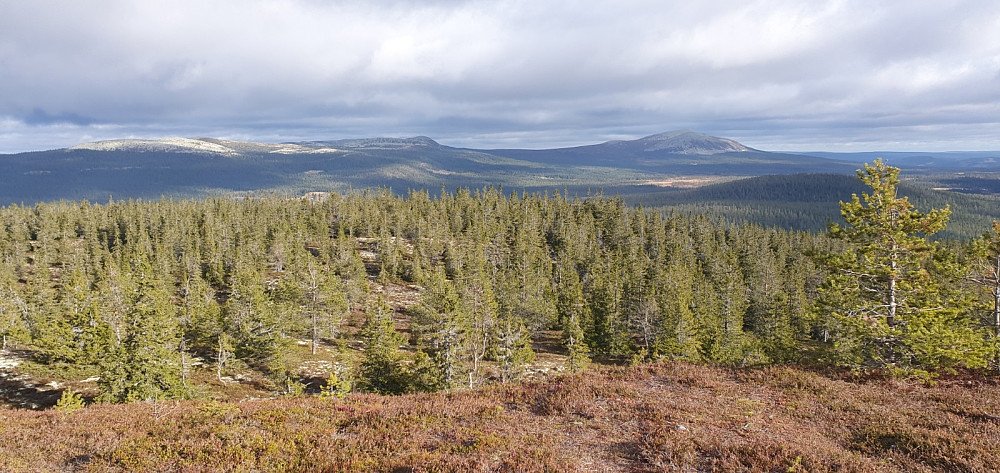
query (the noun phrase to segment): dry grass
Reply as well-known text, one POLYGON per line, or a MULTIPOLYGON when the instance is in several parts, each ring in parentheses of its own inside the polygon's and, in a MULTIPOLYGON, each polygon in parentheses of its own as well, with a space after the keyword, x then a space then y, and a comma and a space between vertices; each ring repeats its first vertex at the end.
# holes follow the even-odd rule
POLYGON ((516 385, 490 387, 475 391, 392 397, 353 395, 344 400, 297 398, 226 403, 188 401, 156 404, 96 405, 76 412, 0 410, 0 471, 738 471, 1000 471, 1000 388, 994 378, 949 378, 932 387, 884 380, 853 381, 787 367, 739 370, 670 363, 624 368, 605 368, 516 385))

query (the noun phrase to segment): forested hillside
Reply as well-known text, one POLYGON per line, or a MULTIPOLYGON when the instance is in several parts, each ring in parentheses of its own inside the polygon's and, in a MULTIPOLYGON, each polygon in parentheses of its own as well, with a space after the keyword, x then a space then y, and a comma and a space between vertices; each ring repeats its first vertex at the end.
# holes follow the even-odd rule
POLYGON ((100 377, 101 394, 110 401, 186 395, 184 375, 194 358, 209 364, 220 378, 236 367, 254 369, 278 384, 290 374, 283 358, 296 339, 335 345, 349 335, 364 340, 365 360, 338 375, 356 378, 359 387, 380 392, 435 389, 517 378, 532 358, 531 337, 545 330, 562 330, 574 367, 590 357, 620 360, 670 358, 752 364, 794 358, 797 342, 812 335, 817 324, 807 308, 824 273, 807 256, 836 246, 825 238, 746 225, 727 229, 704 218, 671 217, 629 208, 616 199, 569 200, 562 197, 507 195, 488 189, 434 197, 417 192, 404 199, 382 192, 330 197, 324 200, 277 199, 42 204, 3 209, 3 333, 8 343, 32 348, 36 362, 58 366, 75 366, 100 377), (422 286, 420 304, 394 315, 410 326, 409 350, 402 352, 384 290, 399 281, 422 286), (365 313, 360 334, 345 327, 353 313, 365 313))
MULTIPOLYGON (((886 270, 860 251, 855 240, 748 225, 724 225, 709 219, 630 208, 619 199, 509 194, 491 188, 433 196, 417 191, 404 198, 382 191, 318 198, 38 204, 1 209, 0 328, 6 346, 30 349, 34 369, 65 378, 97 376, 98 400, 119 401, 204 395, 205 372, 219 381, 256 373, 255 384, 293 392, 303 376, 294 347, 300 343, 332 352, 333 364, 326 367, 327 393, 361 390, 383 393, 429 391, 518 379, 536 356, 532 343, 547 333, 560 333, 566 368, 576 370, 588 362, 668 359, 749 365, 799 360, 805 347, 817 346, 848 366, 935 370, 941 367, 985 367, 994 361, 995 287, 984 274, 997 250, 991 239, 964 246, 927 244, 922 238, 945 226, 898 230, 917 241, 905 268, 886 270), (857 331, 846 309, 851 303, 830 298, 845 289, 888 283, 936 297, 919 304, 945 304, 950 313, 930 325, 922 325, 928 307, 907 301, 915 319, 889 328, 897 350, 888 359, 859 354, 858 344, 886 345, 878 336, 857 331), (932 345, 906 328, 917 327, 952 338, 952 347, 977 347, 967 353, 916 353, 932 345), (399 303, 400 287, 415 295, 411 303, 399 303), (875 271, 870 279, 844 280, 847 275, 875 271)), ((868 212, 891 212, 920 215, 892 200, 869 202, 868 212)))
MULTIPOLYGON (((616 189, 628 202, 693 215, 710 215, 730 223, 753 222, 760 225, 814 232, 825 231, 829 223, 842 223, 838 203, 849 199, 851 195, 863 193, 866 188, 855 176, 836 174, 795 174, 759 176, 711 184, 689 189, 616 189)), ((994 220, 1000 219, 1000 201, 987 186, 996 186, 995 179, 965 177, 933 178, 921 175, 919 181, 904 181, 899 186, 900 194, 908 196, 918 208, 935 208, 951 206, 953 213, 948 225, 936 238, 969 240, 981 236, 994 220), (933 189, 931 185, 977 186, 984 188, 978 195, 933 189)), ((970 188, 961 188, 964 193, 970 188)))
POLYGON ((529 470, 658 471, 671 468, 762 471, 914 471, 995 469, 1000 459, 990 447, 997 440, 996 377, 1000 359, 1000 222, 972 242, 928 240, 947 226, 952 208, 918 209, 899 193, 899 170, 878 161, 858 173, 861 191, 839 205, 843 222, 824 233, 790 231, 628 206, 619 198, 510 193, 490 188, 432 195, 416 190, 404 198, 386 191, 268 198, 48 203, 0 208, 0 333, 3 337, 0 395, 7 405, 57 408, 39 413, 0 409, 3 469, 105 471, 338 469, 380 471, 404 468, 529 470))

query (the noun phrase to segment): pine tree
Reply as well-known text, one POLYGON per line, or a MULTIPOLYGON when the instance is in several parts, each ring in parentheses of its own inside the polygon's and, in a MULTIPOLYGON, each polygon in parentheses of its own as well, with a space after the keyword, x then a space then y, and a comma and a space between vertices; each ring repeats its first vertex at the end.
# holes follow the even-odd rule
POLYGON ((988 295, 981 311, 986 314, 982 322, 990 331, 991 362, 996 370, 1000 370, 1000 221, 993 221, 992 232, 974 241, 969 247, 970 259, 967 279, 988 295))
POLYGON ((986 311, 987 315, 985 322, 990 326, 996 336, 1000 338, 1000 221, 993 221, 992 232, 974 241, 970 248, 971 258, 968 280, 978 285, 989 294, 989 303, 986 311))
POLYGON ((897 369, 937 369, 963 365, 972 367, 982 365, 983 340, 950 301, 944 300, 926 266, 935 247, 926 238, 944 228, 951 211, 947 208, 922 213, 915 210, 906 197, 897 196, 899 169, 887 165, 880 159, 858 171, 858 178, 873 190, 841 204, 841 213, 849 226, 831 225, 831 236, 845 240, 851 244, 847 252, 830 258, 831 275, 824 286, 820 302, 821 310, 836 320, 839 328, 834 342, 843 362, 856 366, 897 369))

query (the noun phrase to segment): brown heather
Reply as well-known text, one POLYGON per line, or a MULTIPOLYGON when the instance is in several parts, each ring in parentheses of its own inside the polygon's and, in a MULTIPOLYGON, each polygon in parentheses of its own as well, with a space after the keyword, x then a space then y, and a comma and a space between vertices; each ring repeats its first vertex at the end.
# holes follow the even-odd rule
POLYGON ((941 379, 935 386, 882 380, 852 380, 789 367, 732 369, 677 363, 659 363, 626 368, 604 368, 522 384, 488 387, 481 390, 388 397, 358 394, 339 400, 304 397, 227 403, 184 401, 153 404, 93 405, 75 412, 0 410, 0 463, 3 471, 597 471, 754 471, 809 472, 832 471, 1000 471, 1000 388, 996 379, 970 376, 941 379))

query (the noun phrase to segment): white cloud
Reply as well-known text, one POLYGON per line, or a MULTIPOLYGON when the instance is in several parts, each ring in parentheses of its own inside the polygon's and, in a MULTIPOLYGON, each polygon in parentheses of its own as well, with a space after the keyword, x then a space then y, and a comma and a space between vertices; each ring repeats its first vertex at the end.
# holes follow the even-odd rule
POLYGON ((63 140, 62 147, 108 132, 146 137, 157 133, 315 139, 417 132, 463 144, 539 146, 587 142, 685 127, 720 134, 769 137, 772 143, 879 141, 896 143, 920 132, 942 143, 1000 147, 983 136, 1000 136, 995 117, 1000 97, 1000 3, 975 1, 746 0, 687 1, 629 0, 610 2, 558 0, 458 1, 178 0, 63 2, 0 2, 0 117, 4 117, 0 150, 35 149, 63 140))

